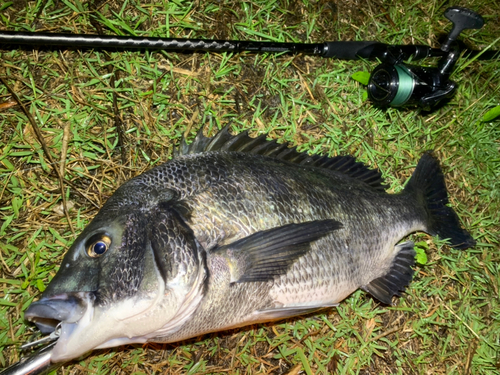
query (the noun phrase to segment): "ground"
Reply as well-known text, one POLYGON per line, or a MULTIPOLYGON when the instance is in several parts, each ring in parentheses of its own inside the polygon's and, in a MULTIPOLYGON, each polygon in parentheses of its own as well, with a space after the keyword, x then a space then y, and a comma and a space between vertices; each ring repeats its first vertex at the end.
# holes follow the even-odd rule
MULTIPOLYGON (((450 194, 450 203, 479 244, 465 252, 451 249, 444 242, 419 233, 411 237, 429 259, 416 266, 415 278, 405 294, 390 306, 381 305, 359 290, 337 308, 284 322, 257 325, 229 332, 217 333, 172 345, 129 346, 95 352, 56 371, 63 374, 500 374, 499 234, 500 186, 500 120, 484 118, 486 113, 500 103, 499 62, 459 60, 452 78, 460 85, 456 96, 431 113, 415 108, 378 110, 365 97, 365 87, 350 77, 356 72, 373 70, 376 61, 342 61, 311 56, 120 51, 90 49, 4 46, 0 48, 0 271, 0 368, 15 362, 21 357, 20 345, 38 337, 37 329, 23 320, 23 311, 38 297, 57 270, 64 252, 119 184, 168 159, 183 134, 191 136, 202 127, 210 134, 228 123, 232 132, 250 129, 253 135, 263 133, 312 153, 349 154, 382 171, 392 193, 401 190, 424 150, 434 150, 441 160, 450 194)), ((375 40, 392 44, 414 43, 439 47, 439 39, 451 29, 443 14, 448 5, 466 6, 485 16, 484 29, 465 31, 461 39, 468 47, 499 49, 500 5, 497 0, 436 2, 358 0, 334 1, 160 1, 150 4, 139 1, 18 0, 0 5, 0 30, 5 30, 308 42, 343 40, 375 40)), ((421 64, 434 67, 437 60, 429 59, 421 64)))

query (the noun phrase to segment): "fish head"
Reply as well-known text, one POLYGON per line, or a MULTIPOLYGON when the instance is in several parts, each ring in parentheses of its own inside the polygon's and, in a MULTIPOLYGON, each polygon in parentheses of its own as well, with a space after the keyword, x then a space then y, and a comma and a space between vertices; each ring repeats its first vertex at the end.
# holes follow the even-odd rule
POLYGON ((175 209, 170 196, 149 191, 147 195, 136 193, 132 200, 126 193, 135 190, 121 187, 109 200, 73 244, 63 259, 60 269, 50 283, 39 301, 32 303, 25 313, 26 319, 33 322, 45 333, 52 332, 59 324, 61 333, 51 357, 52 362, 66 361, 80 356, 93 349, 111 347, 133 343, 142 343, 153 337, 178 329, 195 310, 202 297, 205 274, 203 250, 182 217, 175 209))

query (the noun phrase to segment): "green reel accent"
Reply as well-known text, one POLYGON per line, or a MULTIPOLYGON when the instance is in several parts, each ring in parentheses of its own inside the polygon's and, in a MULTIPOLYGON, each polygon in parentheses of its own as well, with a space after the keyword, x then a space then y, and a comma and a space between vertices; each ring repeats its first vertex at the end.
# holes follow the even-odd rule
POLYGON ((398 89, 396 95, 390 104, 392 106, 402 106, 408 101, 412 94, 414 89, 414 85, 415 81, 414 80, 411 72, 403 65, 394 65, 395 68, 398 74, 399 80, 398 89))

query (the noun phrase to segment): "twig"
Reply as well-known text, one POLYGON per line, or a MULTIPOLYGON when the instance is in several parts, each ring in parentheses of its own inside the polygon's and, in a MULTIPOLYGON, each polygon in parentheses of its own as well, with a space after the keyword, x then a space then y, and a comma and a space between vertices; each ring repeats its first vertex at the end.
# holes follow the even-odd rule
POLYGON ((473 358, 477 349, 478 343, 478 341, 477 340, 473 340, 473 341, 469 348, 467 355, 467 360, 464 369, 464 374, 467 375, 470 373, 470 368, 472 361, 473 358))
POLYGON ((10 268, 5 261, 2 254, 2 251, 0 251, 0 260, 9 274, 11 274, 11 272, 10 268))
POLYGON ((115 128, 116 128, 118 135, 118 146, 120 150, 122 165, 124 165, 127 163, 126 156, 126 151, 125 146, 126 142, 126 138, 123 127, 123 123, 120 116, 117 101, 117 97, 115 83, 118 77, 118 71, 113 69, 112 65, 108 65, 107 68, 109 73, 111 74, 110 85, 113 90, 112 92, 113 98, 113 107, 115 128))
POLYGON ((64 180, 63 176, 65 175, 66 160, 69 140, 70 136, 70 123, 68 122, 64 127, 61 152, 61 157, 59 179, 61 192, 62 196, 63 206, 64 212, 69 224, 71 232, 75 237, 75 232, 70 219, 69 212, 67 205, 66 196, 64 186, 64 180))
MULTIPOLYGON (((3 83, 14 99, 19 105, 27 117, 34 131, 38 141, 41 146, 45 156, 49 162, 49 165, 53 170, 58 178, 59 179, 63 178, 60 173, 60 172, 52 158, 40 130, 37 125, 33 117, 16 93, 2 76, 0 76, 0 81, 3 83)), ((72 187, 79 195, 88 200, 97 208, 99 209, 100 207, 77 189, 71 181, 66 181, 66 183, 72 187)), ((62 191, 61 194, 65 194, 62 191)))
POLYGON ((64 188, 64 181, 63 177, 64 175, 65 161, 67 152, 69 133, 69 125, 64 129, 62 157, 60 166, 60 170, 58 170, 51 156, 47 146, 39 128, 36 123, 36 122, 31 114, 20 99, 15 92, 8 84, 4 78, 0 77, 1 80, 16 101, 21 107, 23 111, 28 118, 34 130, 38 140, 41 145, 45 155, 51 166, 58 178, 60 187, 63 204, 63 208, 72 234, 75 235, 75 233, 67 207, 66 198, 64 188))
POLYGON ((400 327, 395 327, 382 333, 376 336, 370 340, 368 341, 372 342, 376 341, 386 336, 396 332, 400 330, 400 327))
POLYGON ((465 321, 461 318, 451 309, 445 304, 442 305, 461 322, 465 325, 474 336, 479 340, 484 342, 493 349, 496 350, 497 350, 497 348, 486 340, 486 339, 479 336, 465 321))
POLYGON ((15 100, 21 107, 26 116, 27 116, 30 123, 41 146, 45 156, 49 162, 49 164, 52 168, 59 178, 59 170, 55 166, 55 164, 51 156, 48 148, 44 140, 40 130, 37 125, 33 117, 14 90, 10 86, 3 77, 0 77, 0 81, 4 84, 12 96, 15 100))
POLYGON ((31 25, 32 28, 34 28, 35 24, 39 18, 43 10, 47 4, 48 0, 44 0, 40 6, 37 12, 31 25))

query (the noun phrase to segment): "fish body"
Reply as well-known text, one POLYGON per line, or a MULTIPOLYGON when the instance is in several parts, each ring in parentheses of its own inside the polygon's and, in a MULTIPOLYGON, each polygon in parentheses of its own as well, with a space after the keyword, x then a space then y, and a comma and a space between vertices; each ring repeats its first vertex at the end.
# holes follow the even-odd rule
POLYGON ((183 142, 175 158, 127 182, 116 191, 70 248, 59 270, 40 300, 31 305, 24 315, 47 333, 60 323, 62 333, 52 353, 52 362, 67 361, 93 349, 111 347, 130 343, 173 342, 211 332, 308 313, 337 304, 357 289, 362 288, 384 303, 390 304, 393 296, 400 294, 411 281, 415 253, 411 242, 398 243, 409 233, 422 231, 448 239, 453 247, 468 248, 475 242, 460 225, 457 215, 447 205, 447 194, 439 164, 431 154, 424 154, 408 184, 401 194, 387 194, 379 171, 370 169, 348 156, 335 157, 309 156, 260 137, 251 139, 245 132, 233 137, 224 129, 211 139, 200 133, 190 146, 183 142))

